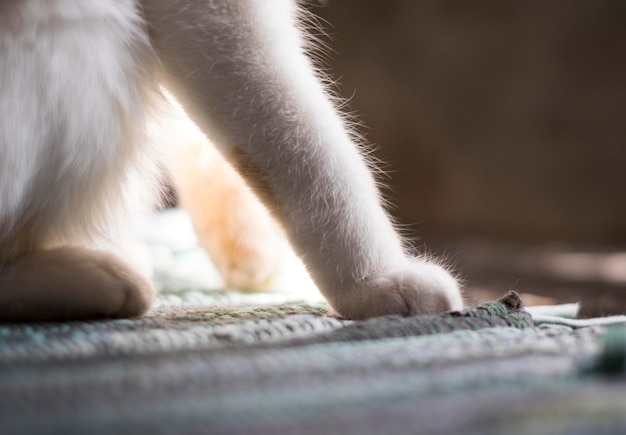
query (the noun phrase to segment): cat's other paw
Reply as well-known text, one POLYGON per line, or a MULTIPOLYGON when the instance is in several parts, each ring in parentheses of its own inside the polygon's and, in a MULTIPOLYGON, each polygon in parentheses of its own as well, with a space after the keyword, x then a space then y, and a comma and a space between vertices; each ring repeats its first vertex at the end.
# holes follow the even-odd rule
POLYGON ((246 291, 265 291, 274 288, 283 273, 284 263, 283 259, 289 252, 281 241, 272 236, 253 238, 246 240, 226 240, 227 235, 211 233, 211 246, 206 240, 210 237, 203 233, 199 234, 202 246, 211 254, 211 259, 220 273, 227 287, 233 289, 238 289, 246 291), (211 249, 205 247, 213 246, 219 242, 224 249, 211 249))
POLYGON ((110 253, 83 248, 67 246, 43 251, 34 251, 24 255, 7 264, 1 269, 0 280, 0 321, 40 321, 135 317, 143 314, 150 308, 154 295, 154 289, 151 283, 121 260, 110 253))
POLYGON ((462 309, 464 304, 457 281, 442 267, 435 264, 415 260, 401 266, 390 269, 354 284, 348 291, 331 300, 331 304, 336 313, 345 318, 354 319, 364 319, 384 315, 396 315, 409 316, 431 314, 462 309))

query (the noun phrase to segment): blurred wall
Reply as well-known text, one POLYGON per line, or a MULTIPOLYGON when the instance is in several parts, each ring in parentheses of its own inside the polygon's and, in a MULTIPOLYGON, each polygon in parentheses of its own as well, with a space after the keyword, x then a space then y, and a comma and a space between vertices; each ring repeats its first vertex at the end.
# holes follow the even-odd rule
POLYGON ((622 0, 558 0, 525 2, 517 0, 330 0, 327 6, 313 10, 331 24, 324 26, 332 38, 333 53, 328 64, 340 84, 339 90, 368 127, 364 131, 369 141, 381 148, 376 154, 388 163, 392 201, 399 220, 421 234, 454 237, 477 236, 530 241, 565 240, 618 243, 626 243, 626 2, 622 0))

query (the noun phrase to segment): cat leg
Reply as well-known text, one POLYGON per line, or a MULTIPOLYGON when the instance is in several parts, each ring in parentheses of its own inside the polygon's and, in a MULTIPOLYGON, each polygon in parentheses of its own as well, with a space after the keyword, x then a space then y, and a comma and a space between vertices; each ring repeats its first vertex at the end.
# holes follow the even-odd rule
POLYGON ((150 282, 138 274, 113 254, 76 247, 62 247, 53 249, 29 252, 13 259, 0 267, 0 321, 47 321, 73 319, 120 318, 140 316, 150 308, 154 294, 154 290, 150 282))
MULTIPOLYGON (((288 256, 293 255, 279 227, 242 179, 231 166, 205 138, 190 121, 186 120, 188 124, 186 131, 174 128, 178 133, 176 139, 175 152, 168 165, 180 205, 189 213, 200 244, 209 255, 228 288, 254 291, 274 289, 283 276, 288 256)), ((167 122, 168 129, 172 124, 167 122)))
POLYGON ((461 308, 463 303, 456 281, 442 268, 425 260, 407 255, 401 239, 384 209, 376 184, 354 138, 334 106, 303 49, 305 42, 296 24, 298 12, 295 2, 287 0, 234 0, 226 2, 208 2, 143 0, 144 12, 150 25, 153 44, 163 64, 166 83, 194 120, 222 149, 223 153, 246 177, 249 184, 281 221, 291 243, 305 263, 312 277, 330 304, 341 315, 352 319, 388 314, 423 314, 461 308))

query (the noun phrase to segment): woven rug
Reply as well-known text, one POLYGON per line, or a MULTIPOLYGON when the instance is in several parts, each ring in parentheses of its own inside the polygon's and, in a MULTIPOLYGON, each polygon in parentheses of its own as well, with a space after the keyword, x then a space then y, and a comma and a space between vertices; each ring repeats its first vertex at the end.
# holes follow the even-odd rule
POLYGON ((144 319, 54 324, 4 325, 0 327, 0 434, 138 434, 176 434, 193 433, 220 434, 363 433, 367 434, 442 433, 623 433, 626 429, 625 377, 626 337, 622 328, 535 325, 530 315, 521 308, 519 298, 512 292, 501 300, 461 312, 408 318, 392 316, 356 322, 329 317, 323 305, 294 304, 214 310, 165 305, 144 319))
POLYGON ((547 315, 531 317, 515 293, 508 293, 502 299, 459 312, 407 318, 389 316, 363 321, 348 321, 331 316, 323 303, 301 301, 287 294, 247 294, 206 289, 172 289, 170 280, 153 311, 143 319, 93 322, 0 325, 0 434, 399 434, 581 434, 626 433, 626 329, 619 325, 608 326, 555 320, 547 315))

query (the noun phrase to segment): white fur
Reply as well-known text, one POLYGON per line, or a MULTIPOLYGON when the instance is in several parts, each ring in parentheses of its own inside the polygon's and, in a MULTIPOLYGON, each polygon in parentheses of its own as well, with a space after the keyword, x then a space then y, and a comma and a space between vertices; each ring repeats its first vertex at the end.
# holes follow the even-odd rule
MULTIPOLYGON (((338 113, 304 51, 305 42, 297 25, 298 8, 292 0, 45 0, 7 0, 0 5, 0 243, 0 261, 12 266, 17 262, 27 262, 31 252, 67 245, 90 245, 100 229, 107 235, 129 196, 129 189, 142 179, 151 191, 150 163, 159 155, 142 146, 144 119, 156 87, 156 73, 196 123, 241 170, 251 170, 247 180, 282 223, 291 242, 330 304, 343 316, 360 318, 383 314, 419 314, 459 308, 463 305, 455 281, 441 268, 406 255, 401 240, 381 204, 376 184, 343 118, 338 113)), ((14 274, 0 274, 0 302, 27 290, 37 296, 37 287, 20 288, 14 274)), ((64 297, 62 276, 48 283, 60 300, 64 297)), ((98 291, 115 294, 119 285, 117 277, 98 291)), ((146 295, 144 281, 128 272, 135 282, 136 294, 146 295)))
POLYGON ((153 70, 154 57, 140 16, 133 1, 67 0, 9 0, 0 7, 0 117, 0 261, 24 250, 39 249, 93 237, 98 229, 111 230, 133 183, 128 183, 140 169, 143 177, 152 175, 143 169, 142 126, 153 70))

